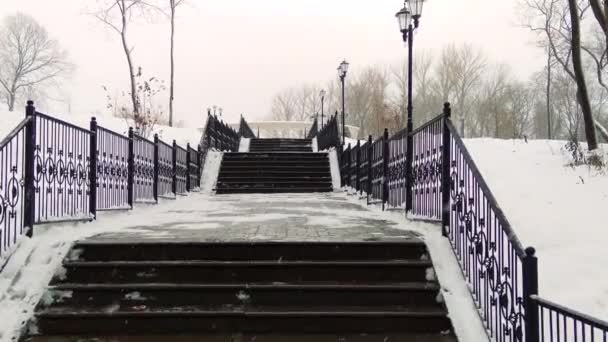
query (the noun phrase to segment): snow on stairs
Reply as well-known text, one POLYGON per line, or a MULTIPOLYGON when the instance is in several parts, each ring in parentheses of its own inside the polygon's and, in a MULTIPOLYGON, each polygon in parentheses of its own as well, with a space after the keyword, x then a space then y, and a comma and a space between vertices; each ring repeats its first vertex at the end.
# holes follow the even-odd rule
POLYGON ((302 139, 252 139, 249 153, 226 153, 223 158, 219 173, 216 189, 216 194, 247 193, 296 193, 329 192, 333 190, 329 161, 327 153, 312 153, 311 141, 302 139))
POLYGON ((416 240, 393 242, 234 242, 230 243, 132 242, 114 242, 89 240, 76 244, 50 285, 31 322, 27 341, 226 341, 284 341, 435 342, 456 342, 445 306, 441 300, 439 284, 432 277, 433 271, 424 242, 416 240))

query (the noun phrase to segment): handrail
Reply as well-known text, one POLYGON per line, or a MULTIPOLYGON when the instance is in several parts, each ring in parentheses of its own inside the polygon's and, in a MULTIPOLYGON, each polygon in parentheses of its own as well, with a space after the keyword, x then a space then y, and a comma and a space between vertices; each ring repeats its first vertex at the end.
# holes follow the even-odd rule
POLYGON ((452 124, 451 119, 447 118, 446 121, 446 125, 450 132, 452 137, 459 146, 464 157, 471 171, 475 175, 477 183, 481 188, 485 196, 491 204, 493 206, 494 212, 498 219, 503 224, 503 229, 506 233, 514 248, 520 258, 524 258, 526 255, 525 249, 523 245, 512 228, 509 222, 489 187, 478 168, 462 139, 458 134, 456 129, 452 124))
POLYGON ((435 123, 444 119, 445 115, 444 114, 440 114, 438 115, 429 121, 423 124, 412 131, 413 132, 409 134, 412 135, 412 136, 431 126, 435 123))
POLYGON ((2 148, 10 142, 13 138, 19 134, 22 129, 32 120, 32 117, 27 117, 21 121, 5 138, 0 141, 0 149, 2 148))
POLYGON ((85 133, 90 133, 90 130, 84 128, 60 119, 55 118, 46 114, 38 112, 37 111, 35 115, 38 117, 41 117, 45 119, 68 127, 85 133))
POLYGON ((559 313, 568 317, 575 318, 579 321, 595 328, 601 329, 608 332, 608 321, 601 320, 575 310, 568 308, 564 306, 543 298, 537 295, 532 295, 531 299, 537 302, 541 306, 559 313))

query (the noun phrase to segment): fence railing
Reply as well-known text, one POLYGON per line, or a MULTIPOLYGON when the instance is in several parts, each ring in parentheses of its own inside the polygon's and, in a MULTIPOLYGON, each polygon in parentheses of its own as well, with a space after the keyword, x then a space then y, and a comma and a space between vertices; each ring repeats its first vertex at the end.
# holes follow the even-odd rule
POLYGON ((317 135, 317 139, 318 149, 320 151, 326 150, 332 148, 342 148, 340 139, 339 134, 339 130, 338 126, 337 115, 333 115, 329 120, 325 126, 321 129, 317 135))
POLYGON ((241 118, 239 126, 239 130, 238 135, 243 138, 252 139, 256 138, 256 136, 254 132, 242 115, 241 118))
POLYGON ((368 142, 359 148, 359 160, 354 164, 352 157, 355 150, 348 146, 340 155, 340 168, 344 186, 353 186, 353 174, 358 175, 360 193, 366 193, 368 204, 382 204, 382 208, 401 208, 413 218, 441 222, 444 236, 448 239, 469 287, 472 296, 490 336, 496 341, 527 342, 550 341, 607 341, 608 323, 601 321, 538 297, 538 263, 534 248, 524 248, 501 209, 451 121, 451 107, 446 103, 443 113, 412 132, 400 131, 389 138, 387 131, 374 142, 370 135, 368 142))
MULTIPOLYGON (((26 110, 26 117, 0 144, 0 260, 6 260, 11 250, 23 235, 32 236, 34 224, 89 220, 95 219, 98 211, 133 209, 133 202, 148 202, 157 203, 159 197, 174 198, 176 194, 184 194, 199 188, 203 161, 201 148, 181 147, 174 142, 170 145, 164 142, 156 135, 153 142, 140 136, 131 128, 126 136, 101 126, 92 117, 89 130, 36 111, 33 102, 29 101, 26 110)), ((228 139, 223 138, 229 132, 221 132, 214 136, 225 145, 234 144, 232 136, 228 139)))
POLYGON ((212 149, 223 151, 235 152, 239 150, 240 136, 238 132, 237 132, 228 125, 224 123, 215 116, 208 112, 207 120, 200 144, 201 160, 205 160, 208 151, 212 149))
POLYGON ((318 120, 319 119, 315 118, 312 125, 307 134, 305 138, 307 139, 311 139, 318 135, 318 120))

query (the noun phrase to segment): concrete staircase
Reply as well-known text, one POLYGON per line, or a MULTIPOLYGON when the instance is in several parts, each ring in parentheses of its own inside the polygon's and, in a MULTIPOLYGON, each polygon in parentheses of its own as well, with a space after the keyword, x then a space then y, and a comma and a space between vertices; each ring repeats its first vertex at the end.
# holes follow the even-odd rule
POLYGON ((439 285, 433 276, 433 267, 424 243, 417 240, 394 242, 225 242, 221 243, 156 241, 150 242, 91 241, 77 243, 64 261, 63 268, 54 278, 45 297, 38 306, 29 327, 28 341, 266 341, 270 342, 287 341, 429 342, 434 341, 455 342, 452 326, 441 298, 439 285))
POLYGON ((250 143, 250 153, 226 153, 223 158, 219 173, 216 189, 216 194, 257 193, 298 193, 329 192, 333 191, 329 160, 326 153, 312 153, 311 140, 299 139, 252 139, 250 143))

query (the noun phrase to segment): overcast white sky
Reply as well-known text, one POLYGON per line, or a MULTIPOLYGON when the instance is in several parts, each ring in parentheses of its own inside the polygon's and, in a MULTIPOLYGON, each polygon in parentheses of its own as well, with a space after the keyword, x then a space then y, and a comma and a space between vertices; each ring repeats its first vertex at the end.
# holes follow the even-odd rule
MULTIPOLYGON (((223 107, 228 120, 236 120, 241 112, 251 119, 261 118, 268 114, 273 94, 285 87, 304 82, 325 82, 335 76, 337 64, 344 58, 350 61, 352 70, 366 65, 395 63, 406 55, 394 15, 403 5, 402 0, 190 0, 191 5, 179 9, 177 26, 176 119, 199 125, 205 108, 215 104, 223 107)), ((88 6, 93 6, 97 0, 0 0, 0 17, 18 11, 33 15, 67 49, 77 69, 65 88, 73 112, 88 114, 105 109, 105 100, 101 84, 114 89, 128 89, 126 65, 117 36, 86 14, 88 6)), ((531 44, 534 37, 518 26, 516 0, 428 0, 416 39, 416 48, 434 49, 452 42, 469 42, 483 48, 492 59, 510 64, 518 76, 525 77, 543 67, 542 54, 531 44)), ((152 23, 144 23, 134 28, 130 40, 135 46, 134 57, 137 65, 141 65, 146 73, 168 80, 169 62, 169 27, 167 21, 161 18, 152 23)), ((67 111, 67 104, 57 103, 44 111, 67 111)))

